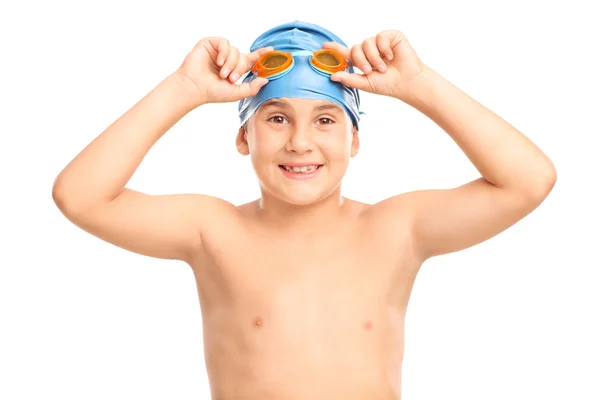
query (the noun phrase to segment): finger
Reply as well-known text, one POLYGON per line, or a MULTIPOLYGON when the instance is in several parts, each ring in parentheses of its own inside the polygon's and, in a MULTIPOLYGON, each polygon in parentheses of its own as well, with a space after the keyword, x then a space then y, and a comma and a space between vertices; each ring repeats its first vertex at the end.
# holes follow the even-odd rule
POLYGON ((217 64, 218 66, 222 66, 229 54, 230 50, 230 44, 228 40, 223 38, 219 38, 219 42, 217 44, 216 48, 218 52, 217 59, 217 64))
POLYGON ((369 83, 368 79, 365 75, 352 73, 342 72, 336 72, 330 76, 332 81, 339 82, 346 86, 369 92, 373 92, 369 83))
POLYGON ((233 46, 231 46, 229 54, 225 62, 222 67, 220 72, 220 76, 223 78, 227 78, 232 70, 236 67, 239 57, 239 52, 237 48, 233 46))
POLYGON ((376 44, 379 50, 379 53, 388 60, 391 61, 393 58, 393 52, 390 45, 390 38, 383 32, 381 32, 376 35, 376 44))
POLYGON ((369 39, 364 41, 362 46, 365 54, 370 64, 373 68, 378 70, 383 73, 387 68, 385 63, 381 57, 374 38, 369 39))
POLYGON ((352 47, 351 53, 351 57, 352 63, 362 70, 366 74, 371 73, 372 69, 365 55, 361 46, 357 44, 352 47))
POLYGON ((197 43, 193 50, 195 50, 201 47, 205 49, 208 52, 210 57, 216 64, 218 55, 217 47, 219 42, 220 38, 211 37, 207 38, 204 38, 197 43))
POLYGON ((272 51, 273 51, 273 47, 271 46, 267 46, 269 47, 258 49, 248 54, 247 58, 248 66, 247 68, 249 69, 258 61, 261 56, 267 52, 272 51))
POLYGON ((237 64, 229 76, 229 80, 232 82, 236 82, 241 75, 248 71, 248 67, 249 63, 248 59, 249 55, 244 54, 240 54, 239 57, 237 64))
POLYGON ((322 45, 323 48, 333 49, 341 53, 344 58, 348 60, 351 60, 351 49, 337 42, 324 42, 322 45))
POLYGON ((269 82, 267 78, 258 78, 254 79, 250 82, 236 85, 234 91, 230 97, 228 101, 237 101, 250 96, 255 96, 263 86, 269 82))

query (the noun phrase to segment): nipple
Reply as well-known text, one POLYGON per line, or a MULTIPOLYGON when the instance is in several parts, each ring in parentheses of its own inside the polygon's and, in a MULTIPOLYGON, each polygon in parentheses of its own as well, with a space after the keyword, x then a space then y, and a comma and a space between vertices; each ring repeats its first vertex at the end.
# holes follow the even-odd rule
POLYGON ((363 323, 363 326, 365 330, 370 330, 372 327, 372 322, 369 320, 368 320, 363 323))
POLYGON ((261 327, 263 323, 262 319, 260 317, 256 317, 253 322, 253 326, 257 328, 261 327))

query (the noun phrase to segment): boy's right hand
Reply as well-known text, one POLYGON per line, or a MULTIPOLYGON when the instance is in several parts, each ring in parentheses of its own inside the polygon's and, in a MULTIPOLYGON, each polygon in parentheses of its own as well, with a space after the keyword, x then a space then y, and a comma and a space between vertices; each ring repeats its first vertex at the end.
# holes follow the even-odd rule
POLYGON ((219 37, 208 37, 201 39, 187 56, 177 72, 182 78, 196 106, 208 103, 216 103, 237 101, 257 94, 261 87, 269 81, 264 78, 256 78, 249 83, 235 84, 239 77, 251 69, 263 53, 274 50, 272 47, 262 48, 248 54, 240 53, 236 47, 231 46, 227 39, 219 37))

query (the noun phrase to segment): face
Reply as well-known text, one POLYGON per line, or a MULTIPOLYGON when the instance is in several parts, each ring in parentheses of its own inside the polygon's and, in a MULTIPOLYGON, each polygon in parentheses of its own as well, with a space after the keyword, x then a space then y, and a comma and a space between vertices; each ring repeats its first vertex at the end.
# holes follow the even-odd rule
POLYGON ((263 192, 263 196, 267 194, 287 203, 298 205, 308 205, 319 201, 340 190, 340 183, 347 170, 350 158, 356 155, 359 146, 358 133, 344 109, 336 103, 317 100, 293 98, 267 100, 248 121, 245 127, 240 129, 237 139, 238 152, 245 155, 249 154, 263 192))

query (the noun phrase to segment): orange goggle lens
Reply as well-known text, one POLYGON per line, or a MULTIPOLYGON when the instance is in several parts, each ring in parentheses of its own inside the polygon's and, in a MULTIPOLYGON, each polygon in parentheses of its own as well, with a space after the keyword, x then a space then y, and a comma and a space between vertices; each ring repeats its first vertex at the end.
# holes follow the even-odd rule
POLYGON ((277 51, 267 53, 263 54, 253 68, 252 71, 254 73, 258 72, 258 76, 262 77, 266 77, 277 74, 285 70, 292 64, 293 60, 291 54, 287 52, 277 51))
MULTIPOLYGON (((269 77, 281 73, 290 67, 293 62, 293 53, 278 51, 274 51, 263 54, 253 68, 251 72, 256 73, 261 77, 269 77)), ((348 63, 340 53, 332 49, 322 49, 313 53, 311 60, 311 64, 316 68, 324 72, 331 73, 342 71, 350 67, 348 63)))
POLYGON ((321 70, 332 73, 343 71, 349 67, 348 63, 340 53, 334 50, 330 49, 322 49, 315 52, 311 61, 314 66, 321 70))

